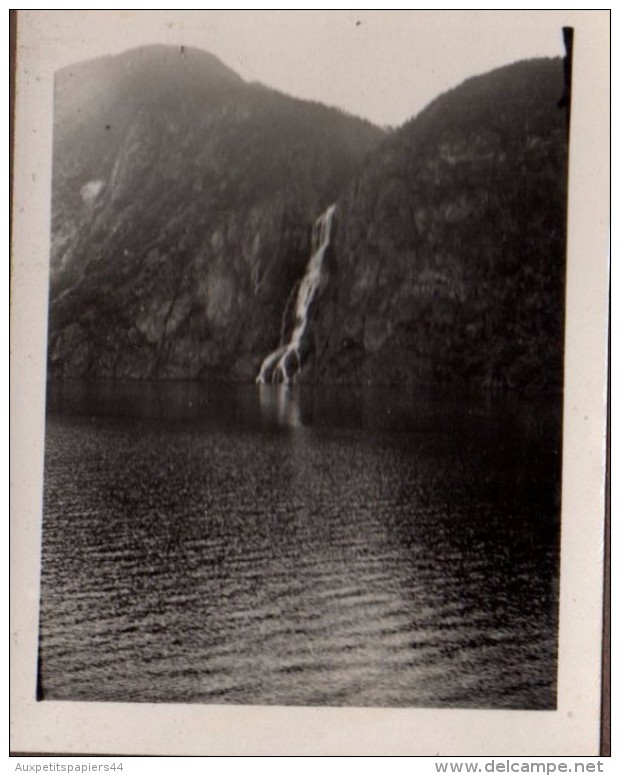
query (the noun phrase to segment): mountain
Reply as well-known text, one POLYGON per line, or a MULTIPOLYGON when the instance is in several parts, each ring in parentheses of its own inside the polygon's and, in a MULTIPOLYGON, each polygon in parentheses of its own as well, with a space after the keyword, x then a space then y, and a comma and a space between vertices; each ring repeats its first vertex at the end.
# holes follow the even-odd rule
POLYGON ((435 100, 420 114, 389 134, 336 110, 290 98, 259 85, 246 83, 209 54, 189 49, 149 47, 62 71, 57 76, 54 150, 49 355, 49 375, 66 377, 252 379, 359 384, 428 384, 555 390, 562 383, 567 169, 567 127, 564 73, 561 59, 524 61, 469 80, 435 100))
POLYGON ((261 356, 279 335, 281 315, 292 286, 304 272, 312 222, 359 171, 366 156, 382 138, 382 132, 368 123, 318 104, 297 100, 255 84, 248 84, 209 53, 183 47, 151 46, 64 69, 56 75, 53 163, 51 272, 49 331, 49 375, 65 377, 253 379, 261 356))
POLYGON ((325 284, 314 329, 313 359, 306 364, 306 379, 346 383, 413 383, 554 390, 562 385, 566 235, 567 131, 562 60, 524 61, 469 80, 435 100, 422 113, 389 136, 338 200, 329 279, 325 284))

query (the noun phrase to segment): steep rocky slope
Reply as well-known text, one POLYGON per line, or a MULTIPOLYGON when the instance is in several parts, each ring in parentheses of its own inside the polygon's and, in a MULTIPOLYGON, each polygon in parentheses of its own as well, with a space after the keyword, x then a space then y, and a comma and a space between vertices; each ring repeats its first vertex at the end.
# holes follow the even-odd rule
POLYGON ((279 333, 281 315, 292 286, 304 273, 311 225, 317 213, 337 196, 381 137, 381 132, 367 123, 317 104, 296 100, 257 85, 247 84, 210 54, 195 50, 153 46, 69 68, 56 74, 49 349, 50 375, 68 377, 253 379, 258 362, 279 333))
POLYGON ((539 390, 558 388, 562 379, 567 161, 567 127, 565 109, 559 105, 564 89, 562 61, 558 59, 522 62, 470 80, 440 98, 386 140, 357 179, 339 199, 336 220, 337 232, 331 252, 331 275, 322 296, 314 330, 315 359, 307 363, 304 378, 347 383, 420 383, 515 387, 539 390))

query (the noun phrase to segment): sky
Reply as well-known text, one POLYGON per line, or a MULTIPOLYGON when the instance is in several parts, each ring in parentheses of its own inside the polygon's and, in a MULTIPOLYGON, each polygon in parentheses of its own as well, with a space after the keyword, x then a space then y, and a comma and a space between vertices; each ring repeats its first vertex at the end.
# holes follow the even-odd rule
POLYGON ((561 28, 566 21, 566 12, 514 11, 184 11, 30 11, 21 13, 30 16, 41 30, 43 44, 54 68, 152 43, 193 46, 212 52, 247 81, 257 81, 291 95, 336 106, 383 126, 397 126, 417 113, 435 97, 470 77, 512 62, 533 57, 564 55, 561 28))

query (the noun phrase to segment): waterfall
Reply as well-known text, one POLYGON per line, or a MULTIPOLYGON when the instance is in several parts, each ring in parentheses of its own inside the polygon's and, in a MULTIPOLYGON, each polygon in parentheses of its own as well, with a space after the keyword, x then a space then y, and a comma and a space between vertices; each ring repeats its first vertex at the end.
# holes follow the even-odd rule
POLYGON ((302 367, 301 348, 308 321, 309 310, 323 279, 323 261, 330 239, 335 205, 331 205, 317 219, 312 228, 311 256, 297 294, 295 309, 295 323, 289 342, 281 345, 263 360, 256 383, 264 383, 269 381, 289 383, 295 379, 302 367))

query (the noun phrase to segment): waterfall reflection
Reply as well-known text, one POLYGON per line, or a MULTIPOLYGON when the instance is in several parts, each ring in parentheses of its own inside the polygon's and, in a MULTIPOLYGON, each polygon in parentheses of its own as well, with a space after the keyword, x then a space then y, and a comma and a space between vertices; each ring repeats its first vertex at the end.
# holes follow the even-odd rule
POLYGON ((293 428, 300 428, 307 425, 303 416, 299 391, 283 383, 275 384, 262 383, 258 385, 260 405, 263 416, 270 424, 274 423, 278 425, 293 428))

